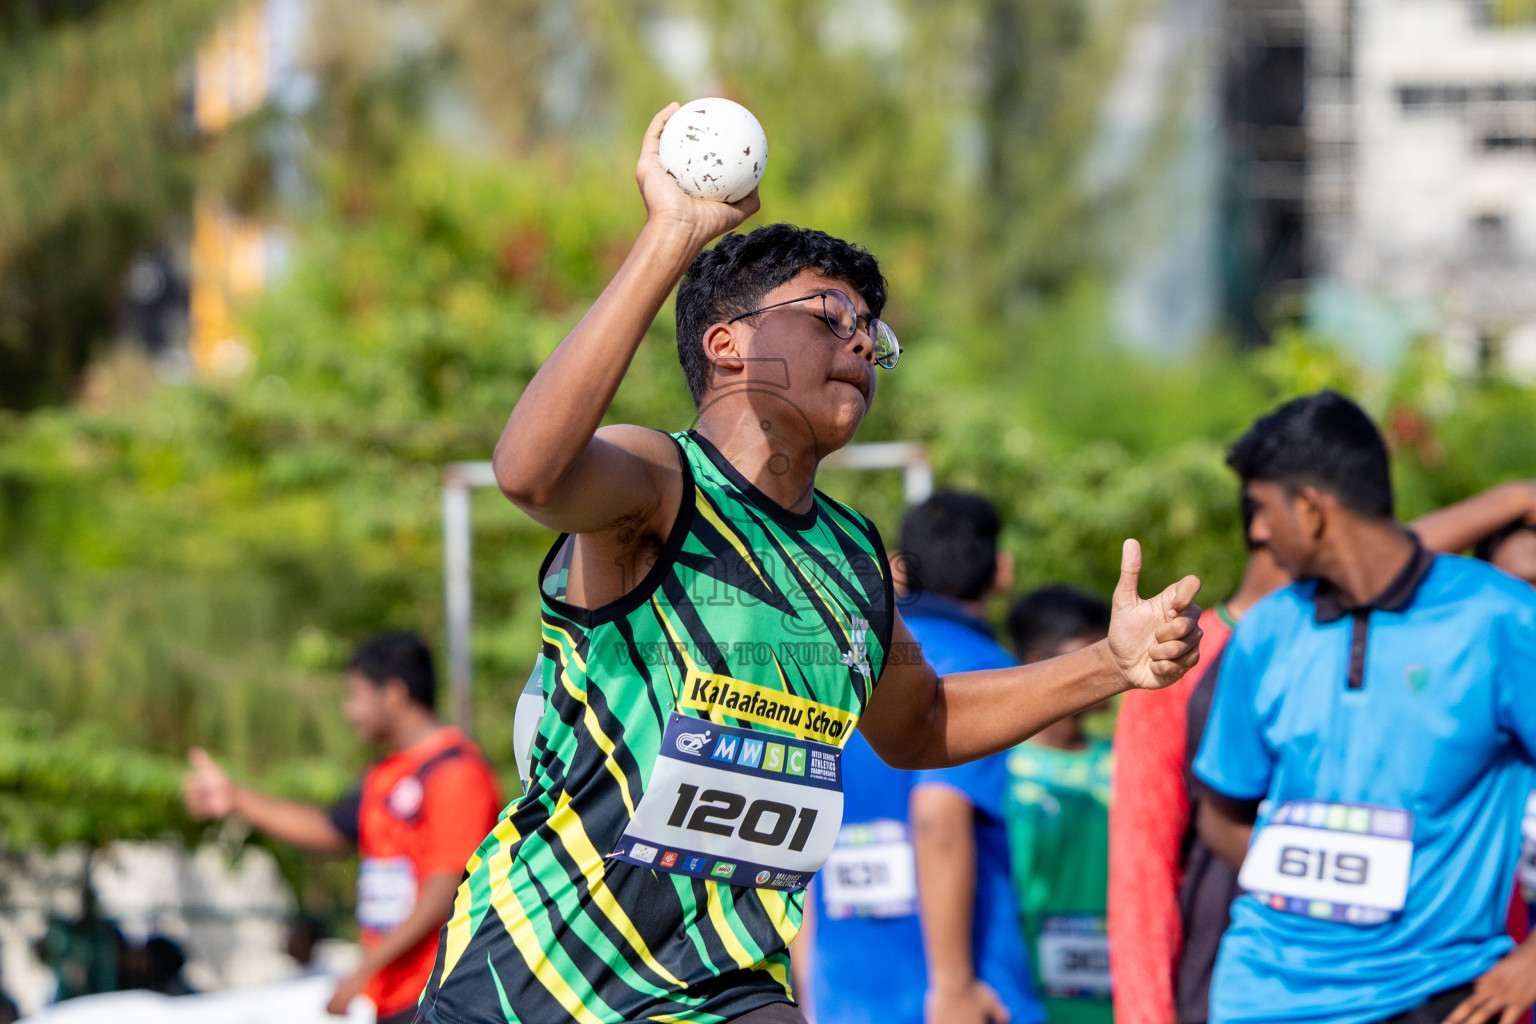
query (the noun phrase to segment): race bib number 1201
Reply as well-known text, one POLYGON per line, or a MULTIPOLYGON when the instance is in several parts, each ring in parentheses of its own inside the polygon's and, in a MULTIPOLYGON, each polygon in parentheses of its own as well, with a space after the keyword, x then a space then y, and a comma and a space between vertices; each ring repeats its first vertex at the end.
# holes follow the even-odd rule
POLYGON ((1281 804, 1253 840, 1239 875, 1239 884, 1273 910, 1356 925, 1380 924, 1402 909, 1406 901, 1413 854, 1413 816, 1408 810, 1322 801, 1291 801, 1281 804))
POLYGON ((801 890, 829 856, 837 839, 842 813, 840 749, 829 745, 728 726, 672 713, 646 790, 611 857, 639 866, 736 885, 788 890, 801 890))

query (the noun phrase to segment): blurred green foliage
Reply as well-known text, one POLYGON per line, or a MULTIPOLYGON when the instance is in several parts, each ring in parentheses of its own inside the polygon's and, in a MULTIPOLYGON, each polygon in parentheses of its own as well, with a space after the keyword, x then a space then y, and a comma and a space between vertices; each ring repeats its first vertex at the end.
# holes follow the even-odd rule
MULTIPOLYGON (((677 93, 647 49, 644 17, 623 5, 586 0, 540 21, 534 3, 445 3, 433 45, 384 60, 373 21, 410 4, 319 4, 321 99, 310 116, 312 203, 290 214, 296 257, 280 284, 244 315, 256 364, 237 378, 167 383, 129 352, 96 364, 77 403, 0 416, 0 822, 9 843, 198 831, 182 817, 176 790, 181 753, 196 742, 224 758, 238 775, 295 796, 333 798, 365 757, 340 717, 340 670, 355 641, 378 628, 416 628, 435 641, 443 637, 440 481, 446 461, 487 458, 519 391, 617 267, 644 214, 631 178, 638 135, 652 112, 677 93), (430 110, 473 109, 490 142, 446 134, 430 110), (567 87, 560 101, 526 76, 546 73, 567 87), (515 36, 530 63, 519 73, 503 57, 515 36)), ((1222 465, 1223 445, 1279 399, 1327 385, 1361 396, 1393 437, 1402 510, 1408 517, 1536 467, 1530 430, 1536 395, 1516 384, 1449 377, 1430 338, 1391 374, 1363 370, 1328 341, 1286 330, 1263 352, 1240 354, 1218 339, 1178 359, 1126 351, 1115 338, 1104 265, 1119 200, 1087 201, 1075 182, 1132 3, 902 2, 909 31, 891 45, 829 29, 818 5, 778 0, 672 5, 709 25, 723 91, 748 103, 767 126, 773 149, 759 218, 815 225, 869 244, 893 283, 888 316, 908 346, 858 439, 926 441, 941 485, 979 489, 1003 507, 1022 589, 1063 579, 1105 593, 1116 579, 1121 538, 1139 536, 1147 553, 1144 591, 1197 571, 1212 601, 1234 586, 1242 564, 1234 481, 1222 465)), ((552 537, 491 492, 475 495, 475 733, 512 788, 511 710, 538 643, 534 571, 552 537)), ((666 310, 638 355, 609 418, 680 430, 693 421, 666 310)), ((822 487, 868 511, 892 538, 902 510, 896 475, 828 472, 822 487)))
POLYGON ((1536 0, 1492 0, 1489 6, 1492 23, 1502 27, 1511 28, 1528 26, 1536 22, 1536 0))
POLYGON ((125 270, 136 251, 167 243, 175 225, 184 224, 195 172, 195 149, 186 96, 186 62, 230 0, 36 0, 0 6, 0 408, 25 408, 66 399, 92 356, 109 340, 125 270))

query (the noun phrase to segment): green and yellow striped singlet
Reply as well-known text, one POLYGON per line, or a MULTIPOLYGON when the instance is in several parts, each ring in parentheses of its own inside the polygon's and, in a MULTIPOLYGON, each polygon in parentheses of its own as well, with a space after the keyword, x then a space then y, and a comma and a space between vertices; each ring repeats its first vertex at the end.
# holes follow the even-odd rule
POLYGON ((796 515, 775 504, 741 476, 707 440, 691 432, 673 435, 681 454, 685 496, 661 556, 633 591, 605 607, 585 611, 558 599, 552 569, 567 540, 559 538, 541 570, 544 711, 532 752, 529 788, 470 858, 422 1005, 431 1024, 663 1021, 714 1024, 791 997, 787 948, 800 926, 804 895, 671 874, 608 858, 645 791, 673 710, 711 723, 844 746, 885 663, 894 618, 890 571, 877 531, 867 519, 817 492, 813 510, 796 515))

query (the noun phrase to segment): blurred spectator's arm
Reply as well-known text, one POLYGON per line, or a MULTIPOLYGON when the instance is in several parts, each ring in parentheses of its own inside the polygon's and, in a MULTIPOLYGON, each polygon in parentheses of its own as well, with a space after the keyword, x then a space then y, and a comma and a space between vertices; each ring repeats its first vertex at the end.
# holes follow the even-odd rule
POLYGON ((815 1024, 811 1006, 813 993, 810 980, 813 973, 816 924, 815 909, 815 894, 811 885, 804 892, 804 904, 801 927, 790 945, 790 964, 795 998, 810 1023, 815 1024))
POLYGON ((1235 870, 1240 870, 1248 848, 1259 802, 1239 800, 1208 790, 1201 801, 1198 822, 1199 834, 1206 844, 1235 870))
POLYGON ((338 986, 327 1007, 329 1014, 344 1015, 350 1002, 361 993, 370 977, 405 954, 424 938, 438 931, 451 913, 462 872, 456 871, 439 871, 428 875, 420 888, 416 904, 408 916, 396 927, 383 935, 375 945, 367 948, 359 968, 338 986))
MULTIPOLYGON (((1115 731, 1115 762, 1110 809, 1108 920, 1116 1020, 1122 1024, 1174 1024, 1176 1018, 1174 980, 1183 940, 1178 894, 1181 877, 1181 852, 1189 821, 1189 802, 1185 776, 1187 732, 1186 703, 1196 679, 1188 677, 1166 690, 1128 693, 1122 701, 1115 731)), ((1204 665, 1189 674, 1197 677, 1204 665)))
POLYGON ((1419 517, 1410 524, 1426 548, 1443 552, 1456 553, 1470 548, 1489 535, 1512 523, 1536 521, 1536 481, 1511 481, 1494 487, 1462 501, 1419 517))
POLYGON ((927 1024, 984 1024, 988 1021, 1006 1021, 1007 1013, 996 994, 976 976, 972 943, 977 864, 974 806, 964 793, 946 785, 919 785, 911 795, 911 822, 918 877, 919 906, 928 965, 929 992, 925 1003, 927 1024))
POLYGON ((238 785, 234 790, 233 812, 259 830, 286 843, 311 851, 326 853, 343 853, 354 848, 355 842, 337 828, 329 812, 320 806, 278 798, 238 785))
POLYGON ((278 798, 233 783, 219 765, 201 748, 193 748, 189 753, 190 772, 183 779, 184 800, 192 817, 205 820, 224 817, 232 814, 241 818, 259 830, 286 843, 317 852, 344 852, 354 845, 355 837, 349 837, 337 825, 332 812, 315 805, 278 798))
POLYGON ((1528 937, 1472 983, 1472 992, 1446 1019, 1446 1024, 1482 1024, 1494 1021, 1505 1022, 1529 1020, 1529 1011, 1536 999, 1536 941, 1528 937))

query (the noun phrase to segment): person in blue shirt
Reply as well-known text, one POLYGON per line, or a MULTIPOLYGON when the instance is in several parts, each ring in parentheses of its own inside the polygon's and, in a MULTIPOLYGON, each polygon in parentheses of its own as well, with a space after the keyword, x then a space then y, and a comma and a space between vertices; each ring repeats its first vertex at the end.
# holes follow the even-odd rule
POLYGON ((1386 447, 1365 412, 1333 391, 1294 400, 1256 422, 1227 454, 1256 510, 1250 532, 1298 582, 1258 602, 1239 624, 1226 649, 1207 729, 1192 770, 1213 792, 1201 805, 1199 831, 1213 850, 1240 868, 1241 895, 1220 948, 1211 993, 1211 1022, 1290 1021, 1511 1024, 1536 1000, 1536 942, 1513 946, 1504 928, 1536 746, 1536 592, 1481 561, 1428 552, 1395 518, 1386 447))
POLYGON ((926 974, 917 906, 916 870, 908 823, 908 802, 915 774, 886 766, 856 731, 843 750, 844 818, 833 853, 808 890, 804 922, 791 959, 798 987, 808 993, 809 1017, 818 1024, 922 1024, 926 974))
MULTIPOLYGON (((1471 548, 1473 555, 1536 588, 1536 480, 1514 480, 1504 482, 1458 503, 1430 513, 1414 522, 1413 527, 1426 545, 1453 552, 1471 548)), ((1517 935, 1536 930, 1528 926, 1536 922, 1536 791, 1528 797, 1523 825, 1518 885, 1524 920, 1512 914, 1512 929, 1517 935)))
MULTIPOLYGON (((1003 803, 1009 780, 1006 750, 959 767, 919 772, 911 803, 921 911, 928 966, 927 1024, 1034 1024, 1045 1020, 1045 1011, 1031 987, 1028 951, 1013 892, 1003 803)), ((930 663, 941 673, 1012 666, 1017 662, 997 643, 983 618, 985 599, 1011 585, 1012 560, 997 548, 1002 524, 992 504, 975 495, 943 491, 910 510, 902 525, 897 573, 900 612, 930 663)))

